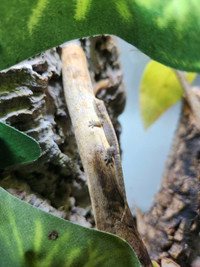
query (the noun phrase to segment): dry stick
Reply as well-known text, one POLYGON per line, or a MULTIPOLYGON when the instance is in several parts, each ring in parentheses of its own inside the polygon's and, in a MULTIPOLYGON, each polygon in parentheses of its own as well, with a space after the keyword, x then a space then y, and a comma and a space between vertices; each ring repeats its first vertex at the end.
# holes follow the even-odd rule
POLYGON ((197 88, 192 86, 189 82, 184 72, 177 70, 175 70, 175 72, 182 87, 183 88, 185 97, 193 113, 194 117, 196 121, 196 125, 199 130, 200 130, 200 109, 199 92, 200 92, 197 88))
POLYGON ((69 43, 62 51, 62 60, 63 64, 62 68, 64 89, 65 97, 75 134, 76 139, 84 170, 88 178, 88 185, 96 224, 98 229, 118 235, 129 243, 136 253, 143 267, 148 267, 152 266, 150 258, 134 224, 133 218, 127 203, 125 195, 120 185, 117 164, 105 164, 105 158, 107 151, 110 146, 104 130, 101 126, 93 128, 89 127, 90 121, 98 122, 99 118, 97 112, 97 104, 99 100, 95 98, 92 85, 87 66, 85 55, 80 45, 76 43, 69 43))

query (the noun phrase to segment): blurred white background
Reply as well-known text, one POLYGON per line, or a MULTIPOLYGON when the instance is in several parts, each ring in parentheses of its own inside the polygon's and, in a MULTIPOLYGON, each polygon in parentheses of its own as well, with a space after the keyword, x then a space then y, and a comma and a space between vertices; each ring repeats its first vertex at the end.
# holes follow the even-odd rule
POLYGON ((122 128, 121 143, 123 152, 122 157, 122 165, 124 174, 127 196, 130 207, 132 210, 134 204, 144 211, 148 210, 151 205, 154 194, 158 191, 164 169, 166 160, 169 153, 175 131, 177 126, 181 108, 181 101, 172 107, 157 121, 146 131, 143 126, 142 120, 140 115, 139 102, 139 89, 144 69, 150 59, 138 50, 124 41, 120 39, 118 41, 121 53, 121 60, 124 78, 123 79, 127 93, 127 103, 123 114, 119 118, 122 128))

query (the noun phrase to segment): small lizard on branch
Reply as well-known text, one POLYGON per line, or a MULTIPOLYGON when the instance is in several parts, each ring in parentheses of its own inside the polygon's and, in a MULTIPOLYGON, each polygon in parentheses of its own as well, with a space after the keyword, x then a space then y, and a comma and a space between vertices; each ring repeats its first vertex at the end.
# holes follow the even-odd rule
MULTIPOLYGON (((98 121, 89 121, 89 127, 93 128, 96 127, 103 128, 104 133, 109 145, 109 149, 108 147, 106 153, 104 160, 107 166, 109 163, 112 167, 114 163, 116 167, 117 177, 117 181, 120 189, 123 196, 124 200, 126 200, 125 186, 124 185, 123 174, 121 165, 120 152, 117 137, 115 131, 115 130, 109 116, 103 101, 95 98, 94 103, 95 110, 97 115, 99 119, 98 121)), ((124 211, 121 220, 122 222, 125 215, 126 209, 126 202, 125 204, 124 211)))
POLYGON ((126 198, 125 188, 124 184, 122 168, 121 166, 120 151, 117 138, 115 131, 103 101, 96 98, 95 97, 94 104, 95 108, 99 121, 90 121, 89 123, 89 127, 103 127, 104 133, 108 142, 110 146, 107 150, 107 152, 105 158, 106 165, 111 164, 112 166, 113 162, 113 157, 116 168, 118 176, 118 183, 122 193, 125 200, 126 198))

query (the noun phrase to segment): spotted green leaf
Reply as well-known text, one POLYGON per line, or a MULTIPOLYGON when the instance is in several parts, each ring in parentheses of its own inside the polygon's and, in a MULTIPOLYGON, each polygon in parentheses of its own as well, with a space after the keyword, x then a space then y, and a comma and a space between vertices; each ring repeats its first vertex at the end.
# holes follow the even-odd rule
POLYGON ((62 0, 58 1, 52 0, 0 0, 0 69, 6 68, 42 51, 73 39, 99 34, 115 34, 135 46, 155 60, 172 67, 185 70, 196 71, 200 71, 200 55, 199 51, 200 43, 200 9, 199 0, 114 0, 62 0))
POLYGON ((14 128, 7 125, 1 122, 0 123, 0 168, 3 168, 8 166, 22 163, 26 163, 32 161, 36 159, 40 156, 40 148, 38 144, 34 139, 23 133, 14 128))
MULTIPOLYGON (((155 61, 151 61, 147 66, 144 73, 140 87, 140 105, 141 113, 145 128, 147 128, 154 122, 170 107, 179 101, 182 97, 183 91, 174 71, 171 69, 155 61)), ((190 82, 192 82, 197 74, 193 73, 187 73, 187 77, 190 82)))
POLYGON ((40 210, 14 197, 0 187, 0 267, 51 267, 55 266, 64 267, 77 267, 81 266, 86 267, 108 267, 112 266, 123 267, 140 267, 137 257, 130 246, 124 241, 118 237, 113 235, 95 230, 82 227, 71 223, 40 210))

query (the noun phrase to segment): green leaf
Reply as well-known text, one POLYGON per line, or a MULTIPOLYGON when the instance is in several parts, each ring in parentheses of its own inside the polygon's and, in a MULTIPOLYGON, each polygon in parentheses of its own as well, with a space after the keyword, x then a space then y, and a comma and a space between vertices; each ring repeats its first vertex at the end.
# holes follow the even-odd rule
POLYGON ((200 55, 199 51, 200 43, 200 9, 199 0, 114 0, 60 0, 59 2, 54 0, 0 0, 0 69, 6 68, 40 52, 68 41, 77 38, 99 34, 114 34, 134 45, 152 58, 164 64, 177 68, 185 70, 196 71, 200 71, 200 55))
POLYGON ((40 210, 14 197, 0 187, 0 235, 1 267, 50 267, 54 266, 65 267, 77 267, 82 266, 89 267, 98 266, 105 267, 116 266, 118 267, 123 266, 141 267, 132 249, 125 241, 114 235, 82 227, 71 223, 40 210))
MULTIPOLYGON (((151 61, 147 66, 144 72, 140 88, 140 106, 142 118, 146 129, 154 122, 170 107, 176 103, 182 98, 183 92, 182 88, 176 76, 175 72, 171 69, 161 64, 154 61, 151 61)), ((192 82, 196 76, 195 72, 186 74, 189 81, 192 82)))
POLYGON ((30 162, 36 159, 40 156, 40 149, 39 145, 34 139, 23 133, 12 127, 0 122, 0 168, 2 168, 13 165, 18 164, 30 162))

